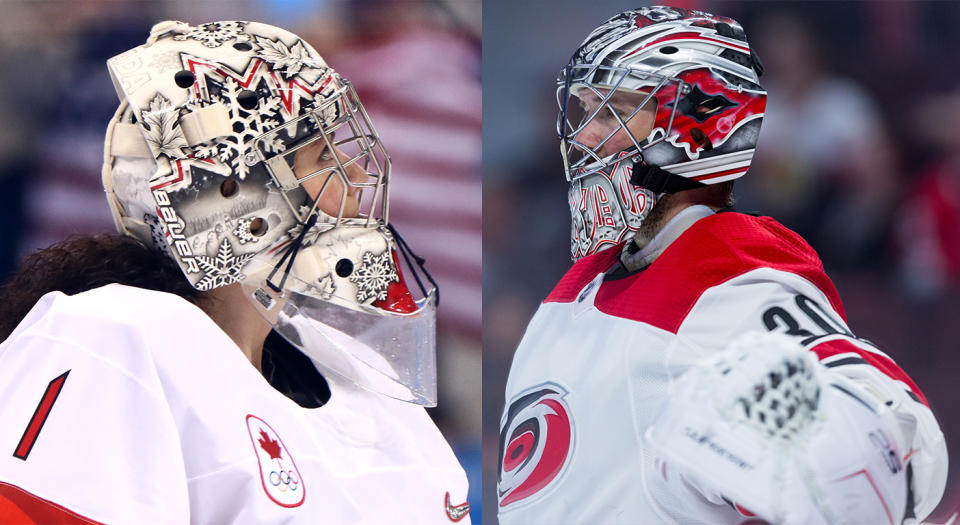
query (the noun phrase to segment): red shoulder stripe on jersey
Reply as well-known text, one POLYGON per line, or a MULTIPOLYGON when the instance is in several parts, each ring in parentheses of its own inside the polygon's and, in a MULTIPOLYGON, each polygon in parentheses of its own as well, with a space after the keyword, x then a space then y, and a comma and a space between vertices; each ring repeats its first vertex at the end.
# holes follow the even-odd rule
POLYGON ((599 274, 606 271, 617 261, 617 257, 622 249, 623 243, 617 245, 578 260, 567 272, 553 290, 544 301, 545 303, 554 302, 573 302, 582 288, 599 274))
POLYGON ((922 392, 909 376, 890 358, 864 349, 844 339, 834 339, 810 346, 809 350, 813 351, 821 361, 836 354, 855 353, 868 363, 888 377, 902 382, 907 385, 912 393, 925 405, 929 406, 927 400, 922 392))
MULTIPOLYGON (((676 333, 686 316, 705 291, 755 269, 768 268, 795 274, 805 278, 825 294, 834 310, 846 321, 842 304, 832 283, 825 274, 816 252, 798 235, 768 217, 757 217, 729 212, 705 217, 695 223, 666 249, 648 268, 626 278, 604 282, 597 294, 594 303, 599 310, 609 315, 644 322, 665 330, 676 333)), ((572 302, 578 291, 599 272, 608 269, 620 251, 614 248, 581 260, 574 266, 545 302, 572 302)))
POLYGON ((43 499, 12 484, 0 482, 0 518, 3 523, 23 523, 26 525, 55 524, 64 525, 101 525, 100 523, 82 516, 50 501, 43 499))

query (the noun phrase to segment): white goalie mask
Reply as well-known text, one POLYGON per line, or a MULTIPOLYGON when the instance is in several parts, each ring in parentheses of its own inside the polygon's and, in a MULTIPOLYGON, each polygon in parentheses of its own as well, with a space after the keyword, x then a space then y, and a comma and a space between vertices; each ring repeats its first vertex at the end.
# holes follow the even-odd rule
POLYGON ((390 160, 351 84, 337 74, 309 44, 285 30, 261 23, 232 21, 191 26, 182 22, 162 22, 153 27, 147 43, 108 60, 108 68, 122 102, 107 131, 103 183, 119 231, 153 245, 174 259, 194 288, 208 290, 238 282, 257 309, 285 339, 309 356, 321 371, 335 373, 367 389, 422 405, 436 404, 435 308, 437 293, 433 281, 388 222, 390 160), (401 258, 418 285, 416 297, 406 286, 400 263, 401 258))

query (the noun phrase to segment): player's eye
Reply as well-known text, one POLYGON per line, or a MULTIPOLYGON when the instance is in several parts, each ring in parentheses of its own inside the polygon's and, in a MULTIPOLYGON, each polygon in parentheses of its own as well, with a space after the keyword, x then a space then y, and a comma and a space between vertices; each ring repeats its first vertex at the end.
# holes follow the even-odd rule
POLYGON ((330 148, 326 146, 324 146, 324 148, 318 157, 320 161, 327 161, 332 160, 333 156, 330 148))

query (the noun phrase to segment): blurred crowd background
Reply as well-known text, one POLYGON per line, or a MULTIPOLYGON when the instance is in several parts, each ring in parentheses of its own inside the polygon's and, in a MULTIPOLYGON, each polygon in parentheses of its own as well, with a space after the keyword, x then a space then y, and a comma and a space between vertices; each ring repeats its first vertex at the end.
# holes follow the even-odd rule
MULTIPOLYGON (((920 384, 942 426, 953 461, 946 494, 935 515, 944 518, 959 507, 960 494, 960 412, 951 409, 960 392, 956 379, 960 363, 954 325, 960 317, 960 118, 960 2, 772 2, 688 1, 666 3, 732 17, 741 22, 767 70, 760 83, 769 90, 768 106, 753 167, 735 186, 739 210, 771 215, 806 238, 817 249, 844 302, 851 329, 892 356, 920 384)), ((569 213, 556 129, 555 77, 585 35, 612 15, 644 3, 616 1, 553 1, 513 2, 489 0, 484 4, 483 247, 484 504, 489 524, 496 512, 497 435, 506 377, 515 346, 534 311, 569 266, 569 213)))
POLYGON ((73 235, 115 231, 100 182, 105 127, 119 103, 105 66, 106 59, 145 42, 152 24, 169 18, 195 24, 218 20, 255 20, 290 29, 311 43, 335 69, 353 82, 393 160, 391 220, 418 254, 424 256, 443 293, 439 314, 440 406, 432 412, 470 476, 474 523, 480 523, 480 442, 481 224, 481 117, 480 50, 481 6, 480 0, 363 0, 103 1, 7 1, 2 2, 0 25, 0 219, 0 280, 9 275, 23 255, 73 235))

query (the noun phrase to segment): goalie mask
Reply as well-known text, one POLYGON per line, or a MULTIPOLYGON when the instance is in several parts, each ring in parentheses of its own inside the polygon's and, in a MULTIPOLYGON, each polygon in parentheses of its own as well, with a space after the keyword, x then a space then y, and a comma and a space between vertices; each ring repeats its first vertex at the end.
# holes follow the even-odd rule
POLYGON ((758 84, 763 67, 747 43, 742 27, 734 20, 692 10, 656 6, 622 12, 591 32, 558 77, 558 129, 566 176, 571 185, 569 199, 573 221, 571 256, 576 260, 621 242, 632 232, 636 232, 659 196, 736 179, 746 173, 753 155, 766 102, 766 92, 758 84))
POLYGON ((373 391, 418 404, 433 405, 436 400, 435 332, 436 289, 422 265, 388 223, 390 160, 351 84, 331 69, 311 46, 287 31, 261 23, 233 21, 191 26, 181 22, 163 22, 154 26, 147 43, 107 61, 121 104, 107 131, 103 182, 118 229, 169 254, 196 289, 207 290, 239 282, 256 308, 285 339, 311 357, 321 371, 335 373, 373 391), (401 258, 419 286, 416 296, 407 288, 400 267, 401 258))

